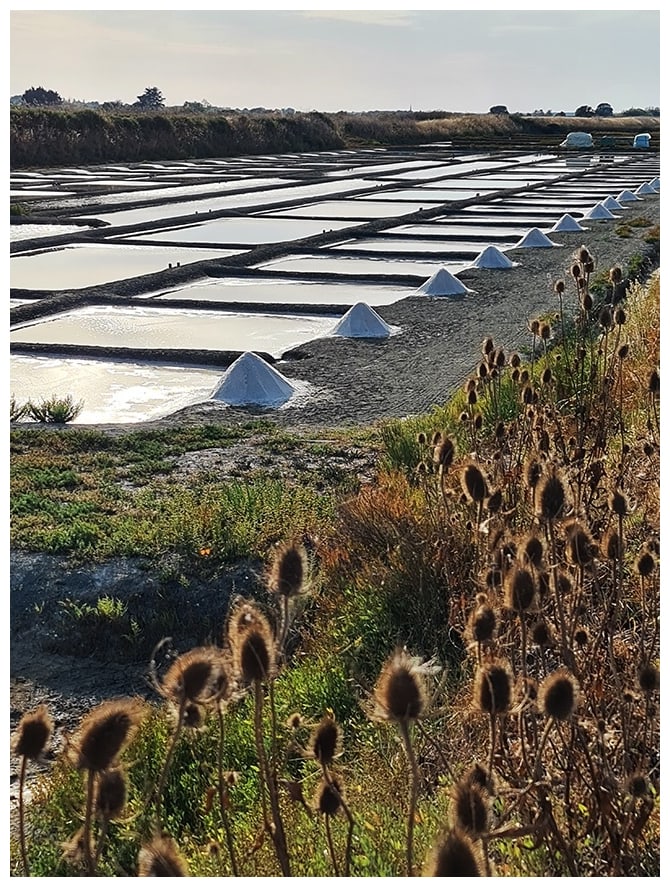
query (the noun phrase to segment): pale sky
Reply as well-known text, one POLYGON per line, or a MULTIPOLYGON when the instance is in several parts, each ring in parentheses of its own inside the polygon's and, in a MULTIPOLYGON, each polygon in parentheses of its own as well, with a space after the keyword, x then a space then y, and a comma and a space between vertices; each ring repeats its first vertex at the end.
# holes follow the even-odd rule
POLYGON ((536 10, 518 3, 516 10, 480 9, 473 2, 467 11, 448 7, 418 11, 397 9, 339 10, 210 10, 200 2, 196 11, 163 8, 154 10, 88 9, 31 10, 15 2, 10 11, 9 96, 39 86, 57 91, 63 99, 134 102, 146 87, 158 86, 168 106, 205 100, 216 106, 239 108, 263 107, 321 111, 399 109, 487 112, 492 105, 505 104, 510 111, 561 110, 572 112, 580 105, 609 102, 617 112, 629 107, 660 106, 660 11, 656 9, 614 10, 584 9, 536 10))

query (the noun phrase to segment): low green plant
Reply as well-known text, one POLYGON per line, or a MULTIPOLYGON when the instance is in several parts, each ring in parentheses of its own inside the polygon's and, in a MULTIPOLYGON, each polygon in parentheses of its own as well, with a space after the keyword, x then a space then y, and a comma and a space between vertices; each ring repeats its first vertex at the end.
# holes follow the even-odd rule
POLYGON ((61 397, 54 395, 36 402, 30 401, 28 407, 30 415, 35 421, 52 424, 65 424, 77 418, 83 409, 83 401, 75 401, 71 394, 61 397))
POLYGON ((28 402, 20 404, 16 399, 14 393, 10 397, 10 422, 19 422, 29 413, 29 406, 28 402))

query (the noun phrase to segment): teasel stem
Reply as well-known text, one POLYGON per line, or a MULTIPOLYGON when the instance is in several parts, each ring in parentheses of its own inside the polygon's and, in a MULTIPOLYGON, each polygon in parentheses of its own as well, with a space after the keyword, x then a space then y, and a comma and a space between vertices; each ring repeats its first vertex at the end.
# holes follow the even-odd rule
POLYGON ((262 724, 263 702, 263 688, 260 680, 254 680, 254 698, 255 708, 254 723, 257 752, 259 759, 259 769, 261 781, 261 793, 265 826, 272 838, 277 858, 281 867, 283 876, 290 877, 291 873, 285 836, 279 808, 276 786, 270 772, 264 745, 262 724), (266 788, 269 798, 270 806, 272 811, 273 823, 269 821, 265 796, 266 788))
POLYGON ((158 831, 162 828, 162 823, 161 819, 163 795, 168 773, 176 748, 177 743, 180 737, 183 724, 184 715, 186 704, 186 699, 184 696, 180 701, 177 717, 177 722, 168 750, 157 785, 154 791, 154 796, 156 800, 156 807, 155 812, 158 831))
POLYGON ((24 871, 26 877, 30 877, 30 872, 27 854, 25 830, 24 785, 25 787, 25 779, 27 768, 27 756, 22 754, 19 781, 19 800, 18 805, 19 827, 20 847, 22 863, 24 871))
POLYGON ((109 822, 106 816, 103 820, 98 839, 94 859, 94 865, 96 868, 102 854, 103 847, 108 835, 108 828, 109 822))
POLYGON ((494 757, 494 751, 496 738, 496 717, 495 712, 491 712, 490 715, 489 729, 490 745, 488 772, 488 780, 492 780, 494 757))
POLYGON ((574 667, 574 657, 572 657, 568 646, 565 617, 558 581, 558 565, 554 527, 554 523, 552 519, 547 520, 548 531, 552 552, 552 563, 551 567, 552 571, 554 592, 559 620, 559 626, 561 634, 562 655, 565 662, 572 670, 574 667))
POLYGON ((524 678, 527 676, 527 666, 526 662, 527 654, 527 632, 524 612, 520 612, 519 615, 521 635, 521 664, 522 674, 524 678))
POLYGON ((282 597, 281 612, 282 616, 281 621, 281 633, 277 643, 277 649, 282 656, 284 651, 284 646, 288 632, 289 624, 289 595, 285 594, 280 597, 282 597))
POLYGON ((536 781, 539 777, 539 773, 541 765, 541 759, 548 736, 555 722, 554 718, 550 717, 545 726, 538 745, 533 773, 533 781, 536 781))
POLYGON ((226 806, 225 790, 223 776, 224 721, 224 716, 223 707, 219 699, 217 702, 217 714, 219 730, 219 736, 217 760, 218 768, 218 790, 221 815, 233 876, 239 877, 239 871, 235 853, 234 845, 228 813, 226 806))
POLYGON ((406 853, 407 867, 407 877, 413 877, 413 836, 420 775, 411 739, 408 720, 401 720, 398 725, 410 769, 410 786, 406 853))
POLYGON ((340 877, 340 875, 333 843, 330 825, 330 816, 327 812, 325 815, 325 827, 329 851, 335 875, 335 877, 340 877))
POLYGON ((345 856, 344 877, 349 877, 352 851, 352 840, 355 821, 350 809, 341 793, 334 782, 327 766, 322 763, 322 772, 325 780, 330 788, 338 797, 340 804, 348 822, 348 829, 345 856))
POLYGON ((96 872, 91 843, 92 839, 91 828, 93 813, 93 804, 95 789, 95 771, 89 768, 87 771, 87 784, 86 801, 84 823, 82 838, 84 855, 84 859, 86 866, 87 876, 91 877, 95 876, 96 872))

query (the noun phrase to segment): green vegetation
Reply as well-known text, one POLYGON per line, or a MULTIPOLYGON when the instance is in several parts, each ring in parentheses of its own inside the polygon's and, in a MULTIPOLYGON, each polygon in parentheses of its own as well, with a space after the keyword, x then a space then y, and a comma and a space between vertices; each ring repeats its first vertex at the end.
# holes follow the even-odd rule
MULTIPOLYGON (((575 254, 569 280, 556 280, 557 317, 530 320, 528 354, 508 354, 490 337, 483 342, 478 367, 452 402, 426 416, 383 424, 377 479, 362 486, 335 474, 325 490, 308 471, 282 480, 262 471, 234 481, 196 475, 180 481, 176 462, 180 454, 252 440, 263 453, 371 445, 374 434, 304 443, 263 423, 228 428, 216 425, 116 436, 84 431, 17 428, 12 433, 12 544, 38 548, 77 525, 84 551, 99 557, 124 551, 178 552, 195 568, 214 554, 223 562, 253 551, 267 563, 257 600, 237 598, 213 639, 182 653, 159 643, 149 658, 156 703, 113 699, 87 713, 48 775, 37 784, 12 846, 12 875, 368 876, 445 875, 656 877, 660 875, 659 655, 660 274, 613 306, 593 297, 595 258, 583 247, 575 254)), ((44 708, 26 714, 15 735, 14 753, 23 765, 49 747, 52 725, 44 708)), ((84 605, 63 598, 64 619, 127 629, 124 604, 108 595, 84 605)), ((74 538, 61 550, 78 551, 74 538)))
POLYGON ((34 421, 52 424, 64 424, 72 421, 77 418, 83 408, 83 401, 75 402, 71 395, 60 397, 53 395, 49 398, 45 398, 35 402, 29 401, 27 405, 27 412, 34 421))
MULTIPOLYGON (((549 145, 576 127, 572 118, 493 114, 458 114, 440 111, 430 112, 304 113, 285 116, 276 112, 259 113, 194 111, 188 107, 150 110, 129 107, 104 110, 76 110, 64 108, 11 106, 10 111, 10 152, 12 168, 98 163, 116 161, 173 160, 285 152, 331 150, 366 145, 406 145, 445 140, 471 139, 507 141, 511 138, 547 139, 549 145)), ((589 119, 589 129, 596 133, 606 132, 629 143, 642 126, 652 132, 658 130, 660 122, 653 118, 596 118, 589 119)))

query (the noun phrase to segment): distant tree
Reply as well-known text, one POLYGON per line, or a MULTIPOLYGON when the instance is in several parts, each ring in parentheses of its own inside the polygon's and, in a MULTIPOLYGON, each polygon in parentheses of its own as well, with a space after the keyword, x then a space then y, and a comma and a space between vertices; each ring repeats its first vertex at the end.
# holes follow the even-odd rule
POLYGON ((604 117, 612 117, 614 113, 612 106, 609 103, 603 102, 598 104, 595 110, 595 116, 604 117))
POLYGON ((22 97, 26 105, 33 106, 52 106, 61 105, 63 101, 62 97, 56 92, 52 90, 47 90, 40 86, 36 88, 32 87, 27 90, 23 93, 22 97))
POLYGON ((103 111, 113 111, 120 110, 126 106, 121 100, 117 99, 118 100, 107 101, 103 102, 101 106, 103 111))
POLYGON ((647 107, 645 110, 648 115, 654 117, 660 117, 660 107, 647 107))
POLYGON ((138 105, 143 109, 148 110, 152 110, 163 107, 165 103, 165 100, 160 90, 156 86, 152 87, 147 87, 142 95, 138 96, 138 105))
POLYGON ((185 101, 183 104, 183 109, 188 112, 193 113, 201 113, 205 111, 205 106, 201 102, 195 101, 185 101))
POLYGON ((503 105, 495 105, 490 108, 489 113, 494 114, 509 114, 508 108, 503 105))
POLYGON ((592 107, 586 105, 582 105, 577 108, 574 115, 576 117, 593 117, 595 113, 592 107))

